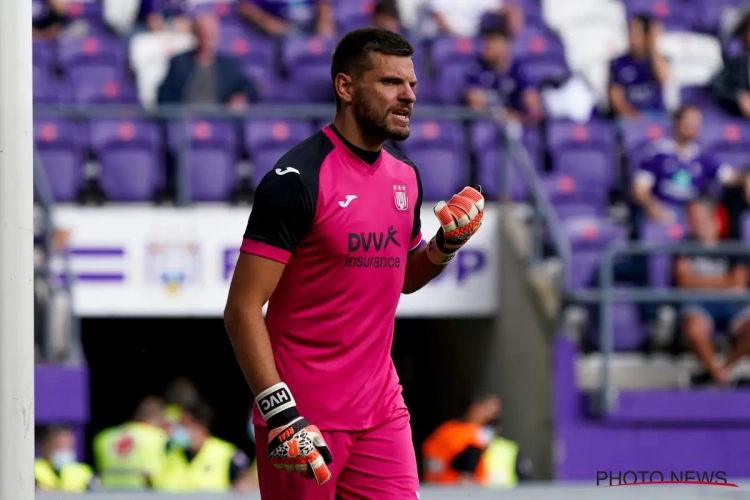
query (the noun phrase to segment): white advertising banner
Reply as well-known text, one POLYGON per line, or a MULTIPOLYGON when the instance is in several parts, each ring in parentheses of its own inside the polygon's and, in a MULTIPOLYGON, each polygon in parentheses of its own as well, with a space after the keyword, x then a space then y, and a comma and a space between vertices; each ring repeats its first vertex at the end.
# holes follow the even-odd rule
MULTIPOLYGON (((125 317, 176 316, 220 317, 223 313, 228 287, 250 211, 249 207, 204 206, 189 208, 168 208, 116 206, 100 207, 65 207, 56 208, 54 217, 58 228, 69 232, 70 274, 74 277, 73 300, 75 312, 84 317, 119 316, 125 317)), ((398 311, 398 317, 481 317, 494 315, 499 309, 497 210, 495 206, 487 206, 482 228, 438 278, 416 293, 402 296, 398 311)), ((437 231, 438 223, 430 208, 422 208, 423 235, 427 239, 437 231)))

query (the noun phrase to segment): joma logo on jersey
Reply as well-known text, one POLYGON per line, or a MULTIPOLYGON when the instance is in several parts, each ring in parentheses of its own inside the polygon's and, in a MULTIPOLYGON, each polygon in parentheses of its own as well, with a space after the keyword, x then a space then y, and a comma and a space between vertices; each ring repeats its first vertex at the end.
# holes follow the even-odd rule
POLYGON ((397 257, 390 257, 374 255, 362 255, 362 253, 384 253, 391 244, 401 248, 401 244, 395 239, 398 232, 391 225, 386 232, 348 233, 348 253, 345 263, 346 267, 387 267, 391 268, 396 267, 400 267, 400 259, 397 257))

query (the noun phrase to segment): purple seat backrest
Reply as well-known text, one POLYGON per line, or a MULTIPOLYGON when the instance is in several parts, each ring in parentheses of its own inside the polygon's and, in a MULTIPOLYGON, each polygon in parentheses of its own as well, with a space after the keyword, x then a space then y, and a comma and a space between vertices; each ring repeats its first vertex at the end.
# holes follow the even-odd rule
POLYGON ((86 64, 108 64, 123 69, 126 56, 126 47, 124 41, 116 37, 98 34, 84 37, 68 38, 61 38, 58 43, 58 55, 60 63, 64 67, 86 64))
POLYGON ((304 72, 307 67, 321 64, 330 65, 330 58, 335 46, 336 40, 332 38, 313 36, 292 36, 285 39, 283 47, 283 59, 288 71, 293 74, 300 74, 304 72))
POLYGON ((186 139, 191 149, 226 149, 234 152, 237 142, 236 132, 232 122, 226 120, 212 119, 195 119, 186 123, 181 121, 169 122, 167 129, 167 135, 168 145, 171 151, 178 152, 186 139))
POLYGON ((230 25, 222 28, 219 41, 219 51, 229 55, 235 56, 244 62, 252 62, 254 65, 266 67, 270 70, 273 68, 274 58, 274 50, 273 43, 270 39, 264 38, 252 33, 246 27, 235 25, 230 25))
POLYGON ((90 125, 90 141, 92 149, 97 152, 101 152, 111 147, 132 147, 152 150, 156 152, 160 145, 160 136, 158 124, 144 120, 128 120, 122 119, 114 120, 104 119, 102 120, 91 120, 90 125))
POLYGON ((514 37, 512 44, 512 50, 515 57, 519 59, 526 59, 540 57, 547 57, 551 56, 564 59, 565 57, 565 49, 560 39, 547 29, 535 27, 528 27, 514 37))
POLYGON ((570 242, 572 258, 569 286, 574 289, 589 286, 598 268, 602 254, 609 245, 624 241, 626 234, 624 228, 601 218, 586 218, 573 218, 562 221, 562 227, 570 242))
MULTIPOLYGON (((678 224, 666 224, 652 221, 648 221, 643 225, 642 232, 642 242, 655 245, 664 245, 678 242, 685 237, 685 228, 678 224)), ((649 283, 652 287, 663 288, 669 288, 671 285, 671 263, 674 256, 669 254, 654 254, 648 257, 649 283)))
POLYGON ((477 40, 470 38, 442 36, 433 40, 431 52, 432 61, 439 71, 449 65, 458 63, 465 64, 469 61, 473 61, 479 52, 479 44, 477 40))
POLYGON ((565 120, 556 120, 549 125, 547 137, 549 150, 554 160, 556 170, 560 172, 583 178, 595 176, 602 189, 606 190, 613 182, 615 177, 614 154, 614 134, 609 123, 597 120, 593 120, 587 124, 580 124, 565 120))
POLYGON ((702 131, 702 142, 706 148, 718 161, 730 163, 739 168, 745 168, 750 166, 750 156, 748 152, 750 148, 750 125, 746 122, 739 119, 715 120, 707 118, 702 131))
POLYGON ((340 0, 335 2, 335 17, 338 24, 342 26, 346 25, 354 29, 366 27, 370 27, 372 13, 374 8, 375 2, 371 0, 340 0))

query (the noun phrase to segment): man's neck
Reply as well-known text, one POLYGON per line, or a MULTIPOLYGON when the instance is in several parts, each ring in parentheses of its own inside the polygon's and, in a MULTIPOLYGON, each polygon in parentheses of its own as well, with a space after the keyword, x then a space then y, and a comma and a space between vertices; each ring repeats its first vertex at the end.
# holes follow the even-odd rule
POLYGON ((208 437, 207 435, 203 435, 201 436, 196 436, 192 442, 191 443, 191 451, 194 453, 198 453, 201 449, 205 443, 208 437))
POLYGON ((213 63, 215 59, 215 55, 213 52, 204 50, 198 50, 196 53, 195 58, 198 63, 203 65, 207 65, 213 63))
POLYGON ((354 119, 348 114, 341 112, 334 119, 333 124, 342 136, 353 145, 364 150, 376 152, 382 148, 384 141, 380 140, 369 142, 365 140, 361 129, 354 119))

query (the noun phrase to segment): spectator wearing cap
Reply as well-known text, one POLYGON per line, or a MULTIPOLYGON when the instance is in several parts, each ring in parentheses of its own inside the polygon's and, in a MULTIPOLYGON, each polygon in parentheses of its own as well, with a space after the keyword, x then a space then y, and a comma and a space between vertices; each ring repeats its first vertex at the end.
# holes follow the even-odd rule
POLYGON ((235 109, 242 109, 259 98, 255 86, 242 71, 240 63, 234 56, 217 53, 219 26, 218 19, 211 13, 202 13, 196 17, 193 28, 198 46, 193 50, 175 56, 171 59, 168 72, 158 90, 158 103, 162 105, 171 104, 210 105, 226 104, 235 109))
POLYGON ((481 53, 467 74, 466 81, 466 103, 478 111, 491 110, 497 108, 505 108, 511 119, 534 123, 541 119, 543 112, 541 99, 537 90, 525 77, 519 64, 513 59, 508 31, 496 26, 483 31, 481 38, 481 53))
POLYGON ((709 85, 709 91, 720 106, 729 113, 746 118, 750 118, 750 13, 747 13, 742 19, 735 34, 741 39, 745 54, 733 58, 727 61, 722 69, 712 80, 709 85))
POLYGON ((252 26, 269 35, 283 36, 299 33, 317 34, 323 36, 335 36, 335 19, 331 0, 239 0, 239 12, 252 26))
POLYGON ((637 15, 629 21, 629 51, 622 56, 611 61, 609 68, 609 87, 608 92, 611 111, 615 116, 625 118, 638 118, 645 113, 664 113, 663 86, 669 77, 669 64, 665 57, 658 52, 658 45, 662 30, 661 24, 651 17, 644 15, 637 15))

